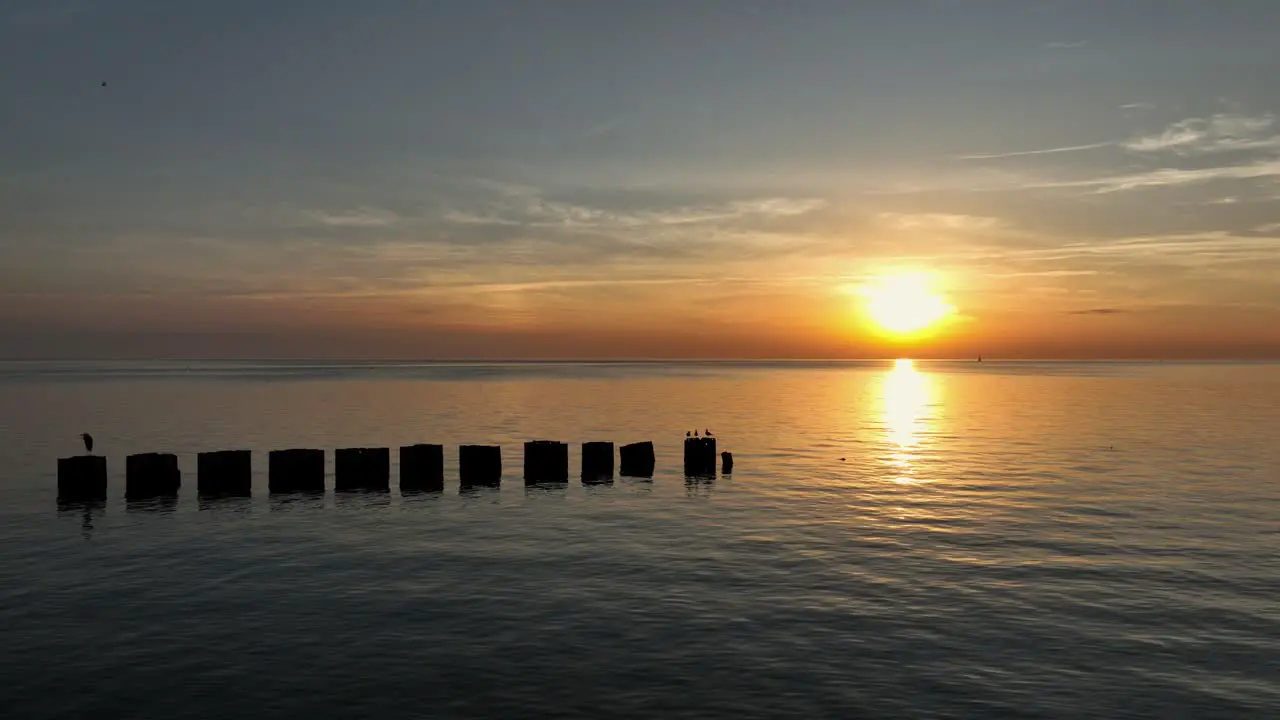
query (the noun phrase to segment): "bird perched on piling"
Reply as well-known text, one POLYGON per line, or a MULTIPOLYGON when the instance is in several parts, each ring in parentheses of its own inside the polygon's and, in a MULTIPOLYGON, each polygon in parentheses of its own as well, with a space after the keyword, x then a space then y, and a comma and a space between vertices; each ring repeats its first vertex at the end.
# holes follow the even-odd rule
POLYGON ((94 443, 93 438, 90 434, 86 433, 82 433, 81 437, 85 447, 86 452, 92 453, 94 443))
POLYGON ((692 431, 686 431, 686 438, 688 438, 692 436, 692 431))
POLYGON ((713 437, 713 433, 708 429, 704 431, 704 436, 709 437, 713 437))
POLYGON ((694 430, 693 435, 695 438, 699 437, 698 431, 696 430, 694 430))

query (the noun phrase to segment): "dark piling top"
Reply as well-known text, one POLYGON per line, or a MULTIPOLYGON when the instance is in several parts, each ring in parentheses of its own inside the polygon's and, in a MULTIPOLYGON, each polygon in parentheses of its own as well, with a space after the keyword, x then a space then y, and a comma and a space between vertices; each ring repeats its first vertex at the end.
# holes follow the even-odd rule
POLYGON ((655 466, 654 444, 650 441, 644 441, 621 446, 619 450, 620 474, 624 476, 649 478, 653 477, 655 466))
POLYGON ((501 481, 502 469, 500 446, 469 445, 460 445, 459 450, 459 472, 460 482, 464 485, 499 485, 501 481))

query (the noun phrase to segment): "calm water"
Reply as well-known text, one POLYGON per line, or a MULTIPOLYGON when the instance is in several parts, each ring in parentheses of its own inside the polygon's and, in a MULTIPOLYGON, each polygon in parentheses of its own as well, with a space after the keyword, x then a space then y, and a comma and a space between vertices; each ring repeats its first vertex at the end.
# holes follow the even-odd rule
POLYGON ((1280 365, 987 364, 885 364, 360 365, 253 363, 0 363, 0 715, 13 718, 79 717, 860 717, 1280 718, 1280 365), (208 502, 193 492, 196 451, 249 447, 261 472, 267 449, 444 442, 447 485, 438 495, 340 496, 314 501, 269 497, 260 471, 252 500, 208 502), (605 487, 524 488, 517 442, 534 438, 657 442, 658 473, 651 481, 622 478, 605 487), (79 452, 78 433, 88 430, 110 460, 111 495, 103 508, 57 508, 55 457, 79 452), (151 450, 178 452, 186 475, 177 504, 125 504, 124 455, 151 450), (711 427, 738 460, 734 475, 693 483, 680 475, 680 439, 692 427, 711 427), (502 489, 462 494, 456 483, 456 444, 501 443, 506 470, 502 489))

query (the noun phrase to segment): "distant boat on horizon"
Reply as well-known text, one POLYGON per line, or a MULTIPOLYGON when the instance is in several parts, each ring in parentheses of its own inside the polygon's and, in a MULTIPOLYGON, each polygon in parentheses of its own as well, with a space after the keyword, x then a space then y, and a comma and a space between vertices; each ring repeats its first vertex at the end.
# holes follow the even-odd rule
POLYGON ((980 363, 984 361, 983 360, 982 355, 978 355, 977 358, 976 362, 980 363))

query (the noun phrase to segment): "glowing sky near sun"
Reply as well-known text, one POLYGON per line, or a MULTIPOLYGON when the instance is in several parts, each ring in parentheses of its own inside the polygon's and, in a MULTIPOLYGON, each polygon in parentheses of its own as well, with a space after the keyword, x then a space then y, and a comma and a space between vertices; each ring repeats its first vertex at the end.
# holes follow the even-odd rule
POLYGON ((759 0, 617 2, 473 0, 435 3, 310 1, 183 3, 16 0, 0 5, 0 47, 6 48, 0 107, 0 356, 736 357, 1280 357, 1280 68, 1280 2, 1239 0, 1229 6, 1183 0, 1116 7, 1072 0, 860 3, 759 0))

